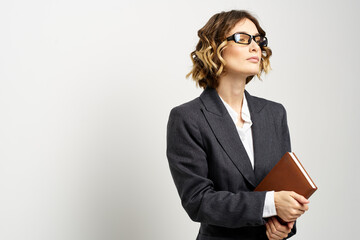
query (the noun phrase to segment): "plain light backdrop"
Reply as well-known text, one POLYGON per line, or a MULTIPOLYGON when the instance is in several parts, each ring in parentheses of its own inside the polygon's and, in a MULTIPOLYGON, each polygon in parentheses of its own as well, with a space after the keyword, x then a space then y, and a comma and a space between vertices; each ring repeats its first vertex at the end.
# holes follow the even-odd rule
POLYGON ((360 197, 358 186, 360 179, 358 150, 360 146, 359 73, 360 5, 359 1, 313 1, 309 0, 297 1, 244 1, 238 0, 164 1, 68 0, 38 1, 13 0, 0 2, 0 239, 13 240, 61 240, 170 239, 174 240, 195 239, 200 224, 192 222, 183 209, 169 170, 166 155, 166 125, 171 108, 198 97, 202 91, 192 80, 184 78, 191 68, 190 53, 198 42, 197 32, 213 14, 224 10, 245 9, 254 14, 266 32, 273 55, 270 59, 273 70, 260 81, 257 77, 245 87, 251 94, 282 103, 287 110, 292 148, 312 177, 319 189, 310 199, 310 210, 298 220, 298 234, 291 239, 354 239, 357 233, 360 197))

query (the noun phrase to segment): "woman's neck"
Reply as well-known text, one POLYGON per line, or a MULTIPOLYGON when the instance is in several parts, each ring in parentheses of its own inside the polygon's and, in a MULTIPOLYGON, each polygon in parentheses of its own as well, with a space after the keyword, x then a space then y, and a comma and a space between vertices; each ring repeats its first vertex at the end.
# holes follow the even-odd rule
POLYGON ((228 76, 224 76, 219 79, 219 85, 216 89, 218 93, 224 101, 230 105, 239 115, 240 115, 242 106, 245 87, 246 78, 236 78, 228 76))

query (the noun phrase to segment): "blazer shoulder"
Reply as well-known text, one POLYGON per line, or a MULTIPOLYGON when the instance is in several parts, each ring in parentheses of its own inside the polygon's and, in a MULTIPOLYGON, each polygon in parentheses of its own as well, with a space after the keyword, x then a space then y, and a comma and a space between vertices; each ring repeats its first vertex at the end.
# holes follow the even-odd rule
POLYGON ((286 110, 283 104, 282 103, 267 99, 255 96, 252 96, 253 98, 264 106, 264 108, 268 109, 272 112, 277 115, 278 114, 282 115, 282 114, 286 113, 286 110))
POLYGON ((202 103, 199 97, 196 98, 192 100, 177 106, 173 107, 170 112, 170 117, 188 117, 186 118, 192 117, 190 118, 198 116, 201 112, 201 110, 203 107, 202 103))

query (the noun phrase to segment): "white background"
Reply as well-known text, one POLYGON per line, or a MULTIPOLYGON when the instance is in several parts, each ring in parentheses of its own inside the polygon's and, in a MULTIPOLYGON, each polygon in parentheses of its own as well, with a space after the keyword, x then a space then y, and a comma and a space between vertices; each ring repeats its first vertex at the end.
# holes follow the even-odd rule
POLYGON ((310 199, 310 210, 298 220, 298 234, 291 239, 354 239, 357 233, 360 197, 358 187, 360 181, 358 149, 360 145, 359 74, 360 5, 358 1, 265 1, 213 1, 117 1, 61 0, 45 1, 5 1, 0 2, 0 239, 13 240, 26 240, 170 239, 174 240, 195 239, 200 224, 192 222, 183 209, 170 173, 166 156, 166 125, 171 108, 199 96, 202 90, 184 76, 191 70, 190 54, 198 41, 197 32, 213 14, 224 10, 245 9, 256 15, 267 34, 274 55, 270 59, 273 70, 260 81, 256 78, 245 87, 253 95, 282 103, 287 109, 292 148, 312 177, 319 189, 310 199))

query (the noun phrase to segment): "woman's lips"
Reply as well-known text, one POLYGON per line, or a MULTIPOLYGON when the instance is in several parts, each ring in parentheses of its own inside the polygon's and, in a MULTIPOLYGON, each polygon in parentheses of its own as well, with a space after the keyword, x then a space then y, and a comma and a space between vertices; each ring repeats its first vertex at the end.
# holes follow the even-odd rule
POLYGON ((259 62, 259 58, 257 57, 253 57, 246 59, 250 61, 250 62, 254 62, 255 63, 259 62))

